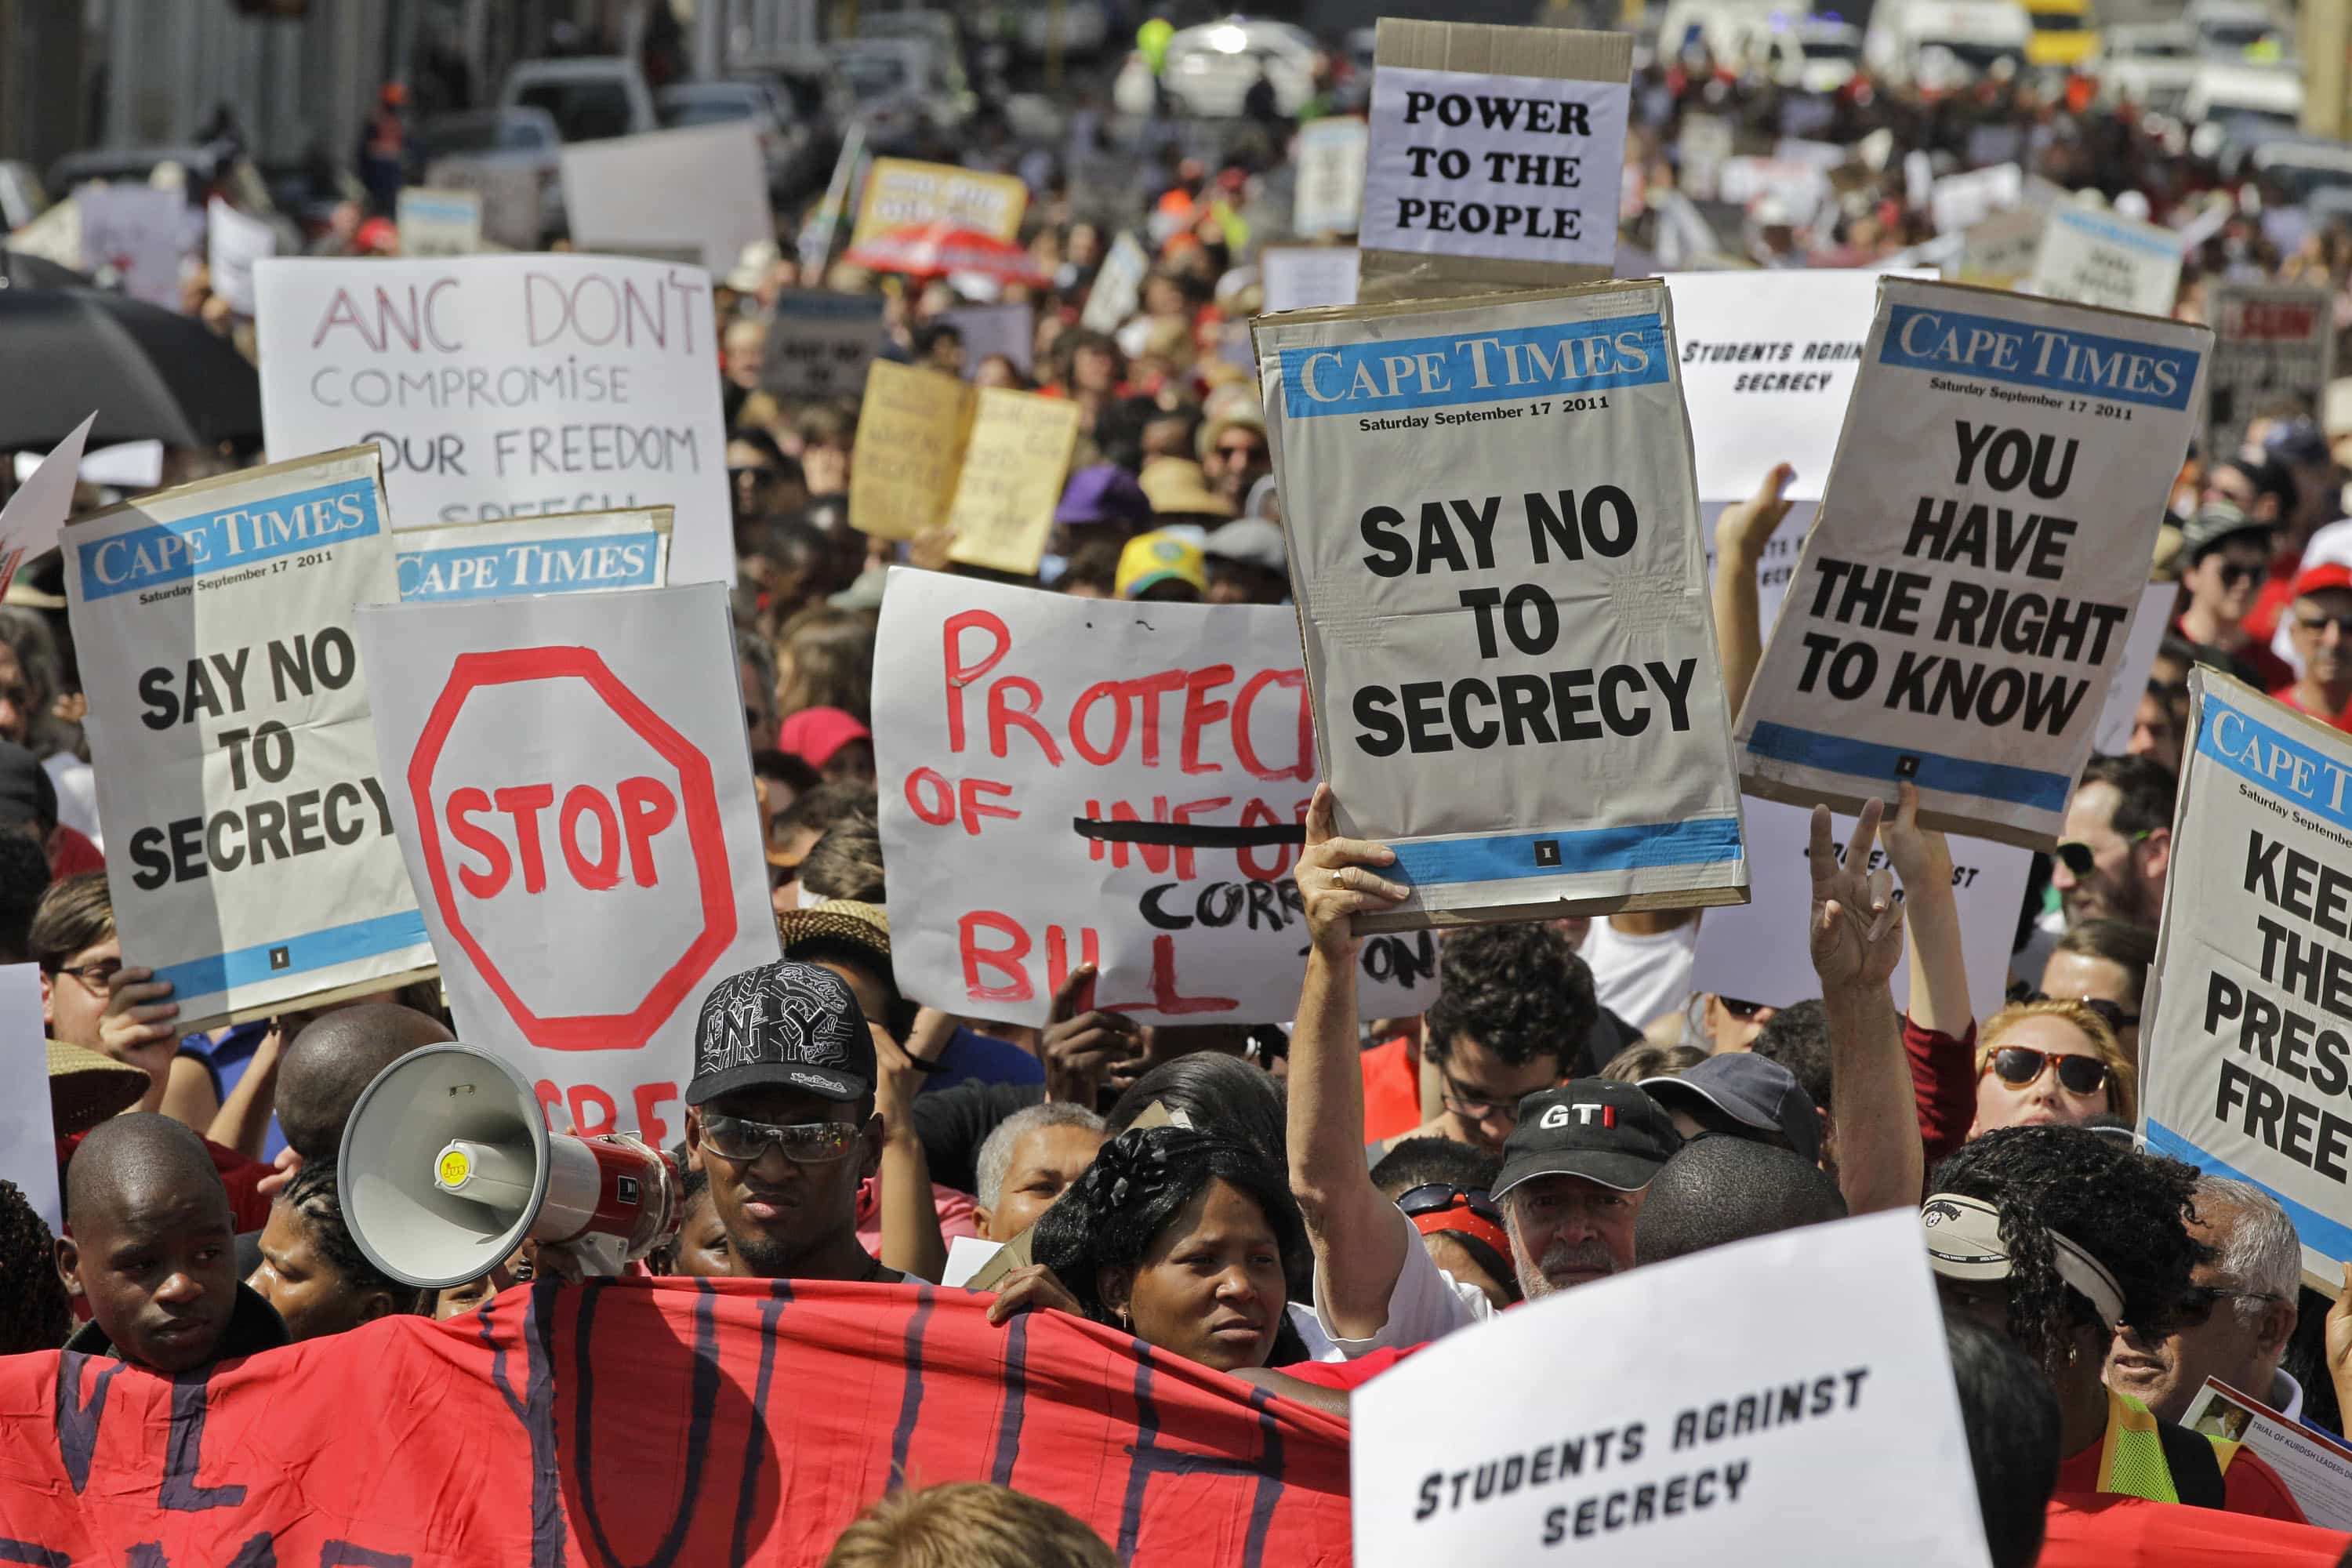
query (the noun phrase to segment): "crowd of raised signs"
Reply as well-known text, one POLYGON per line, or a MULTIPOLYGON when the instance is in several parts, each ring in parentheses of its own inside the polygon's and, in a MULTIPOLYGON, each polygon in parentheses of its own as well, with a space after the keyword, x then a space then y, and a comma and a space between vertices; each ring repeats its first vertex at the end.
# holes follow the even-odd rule
MULTIPOLYGON (((2164 901, 2194 665, 2231 671, 2300 712, 2352 730, 2352 380, 2250 408, 2241 447, 2185 456, 2150 575, 2178 584, 2177 608, 2121 753, 2093 757, 2068 801, 2055 854, 2037 858, 1997 1010, 1971 1005, 1948 847, 1909 795, 1832 847, 1826 811, 1814 821, 1808 931, 1815 998, 1783 1006, 1694 989, 1696 910, 1465 926, 1444 936, 1435 1002, 1418 1018, 1358 1016, 1354 921, 1402 897, 1385 848, 1339 836, 1328 790, 1318 791, 1297 866, 1307 977, 1287 1026, 1149 1026, 1093 1005, 1091 969, 1071 971, 1042 1030, 946 1015, 895 984, 872 731, 877 625, 891 565, 1004 580, 950 560, 950 536, 873 539, 848 525, 852 464, 890 460, 857 443, 857 398, 790 398, 763 386, 771 306, 788 287, 881 295, 888 358, 1074 404, 1078 438, 1035 587, 1103 600, 1286 604, 1286 535, 1244 324, 1265 304, 1260 252, 1285 234, 1291 122, 1265 112, 1228 132, 1108 124, 1086 108, 1091 155, 1009 142, 962 160, 1032 184, 1021 239, 1051 284, 983 292, 754 247, 716 290, 736 551, 736 646, 783 963, 723 980, 706 995, 683 1140, 684 1224, 640 1274, 898 1288, 970 1279, 979 1243, 1017 1245, 985 1278, 993 1333, 1061 1312, 1197 1367, 1208 1397, 1344 1416, 1362 1386, 1430 1345, 1519 1307, 1732 1242, 1884 1210, 1920 1214, 1973 1474, 1929 1478, 1973 1501, 1994 1564, 2352 1561, 2352 1537, 2220 1417, 2190 1414, 2211 1378, 2302 1427, 2340 1433, 2352 1392, 2352 1312, 2306 1288, 2295 1225, 2271 1194, 2144 1152, 2134 1142, 2142 1014, 2164 901), (1079 324, 1112 239, 1126 234, 1150 258, 1134 309, 1098 331, 1079 324), (1024 352, 973 352, 955 311, 1025 301, 1034 312, 1024 352), (1908 1007, 1888 983, 1908 949, 1908 1007)), ((436 984, 183 1037, 171 988, 117 941, 68 626, 35 563, 0 618, 0 957, 39 966, 67 1231, 59 1237, 0 1183, 0 1353, 68 1352, 47 1418, 99 1421, 76 1353, 123 1364, 113 1393, 412 1317, 488 1344, 500 1303, 612 1289, 530 1245, 469 1284, 420 1291, 378 1271, 341 1217, 336 1154, 360 1090, 406 1051, 455 1037, 436 984)), ((2197 321, 2216 282, 2291 281, 2328 289, 2336 328, 2352 327, 2352 233, 2303 216, 2290 192, 2075 80, 2000 76, 1939 93, 1853 82, 1807 108, 1806 141, 1850 150, 1805 213, 1769 191, 1694 245, 1681 130, 1696 115, 1768 147, 1793 95, 1692 54, 1635 73, 1622 244, 1727 267, 1876 267, 1937 238, 1927 188, 1992 147, 2031 176, 2176 230, 2193 226, 2174 314, 2197 321)), ((839 1564, 1113 1563, 1119 1509, 1062 1508, 984 1469, 871 1496, 825 1561, 839 1564)), ((1611 1536, 1674 1562, 1676 1516, 1741 1506, 1742 1460, 1631 1493, 1568 1489, 1547 1542, 1611 1536)), ((1753 569, 1787 508, 1773 483, 1717 522, 1718 640, 1727 669, 1758 666, 1753 569)), ((1424 1514, 1584 1472, 1584 1438, 1510 1457, 1430 1455, 1424 1514)), ((1692 1415, 1706 1437, 1821 1418, 1864 1397, 1859 1373, 1692 1415)), ((1675 1346, 1566 1343, 1515 1377, 1573 1389, 1586 1362, 1674 1354, 1675 1346)), ((163 1507, 236 1508, 194 1458, 166 1474, 163 1507)), ((0 1538, 36 1474, 0 1457, 0 1538)), ((326 247, 392 248, 387 225, 352 221, 326 247)), ((241 328, 196 272, 194 311, 226 334, 241 328)), ((312 1376, 275 1397, 333 1404, 342 1389, 312 1376)), ((233 466, 209 451, 171 455, 175 478, 233 466)), ((758 1331, 795 1333, 785 1290, 758 1331)), ((354 1419, 410 1424, 378 1400, 354 1419)))

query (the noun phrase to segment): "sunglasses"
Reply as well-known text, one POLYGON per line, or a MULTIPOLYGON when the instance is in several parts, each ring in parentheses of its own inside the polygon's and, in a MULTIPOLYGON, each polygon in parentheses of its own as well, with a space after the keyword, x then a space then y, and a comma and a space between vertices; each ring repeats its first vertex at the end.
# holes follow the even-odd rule
POLYGON ((1768 1005, 1758 1002, 1738 999, 1718 994, 1717 1000, 1719 1006, 1731 1016, 1741 1021, 1749 1021, 1768 1005))
POLYGON ((2263 575, 2265 568, 2259 566, 2223 563, 2219 570, 2221 585, 2226 588, 2234 588, 2260 578, 2263 575))
POLYGON ((2105 998, 2054 996, 2037 988, 2026 994, 2021 1000, 2027 1003, 2055 1001, 2070 1002, 2085 1007, 2097 1016, 2114 1031, 2136 1026, 2141 1021, 2141 1015, 2136 1012, 2126 1012, 2119 1004, 2105 998))
POLYGON ((2179 1327, 2189 1329, 2200 1328, 2209 1321, 2216 1306, 2224 1299, 2273 1301, 2284 1299, 2273 1293, 2210 1287, 2196 1286, 2189 1289, 2183 1298, 2178 1319, 2179 1327))
POLYGON ((1395 1203, 1408 1217, 1464 1210, 1500 1226, 1504 1222, 1499 1207, 1485 1190, 1461 1188, 1440 1183, 1414 1186, 1399 1194, 1395 1203))
POLYGON ((781 1125, 715 1112, 704 1113, 702 1147, 731 1162, 747 1163, 760 1161, 771 1148, 780 1149, 787 1159, 797 1164, 826 1164, 845 1157, 855 1146, 860 1128, 855 1122, 836 1121, 781 1125))
POLYGON ((2021 1089, 2030 1087, 2054 1065, 2059 1084, 2068 1093, 2085 1098, 2098 1091, 2107 1082, 2108 1066, 2098 1058, 2075 1055, 2055 1055, 2030 1047, 2006 1047, 1993 1051, 1987 1068, 2007 1086, 2021 1089))
POLYGON ((2298 615, 2296 618, 2301 628, 2315 635, 2322 634, 2332 625, 2340 636, 2352 639, 2352 614, 2336 616, 2317 615, 2298 615))
POLYGON ((730 481, 740 484, 747 479, 759 486, 772 485, 780 481, 782 476, 772 468, 756 466, 730 467, 728 472, 730 481))
MULTIPOLYGON (((2060 841, 2054 847, 2054 857, 2073 875, 2078 878, 2089 876, 2096 865, 2095 853, 2089 845, 2081 841, 2060 841)), ((2154 829, 2144 829, 2125 838, 2126 844, 2137 843, 2148 837, 2154 829)))

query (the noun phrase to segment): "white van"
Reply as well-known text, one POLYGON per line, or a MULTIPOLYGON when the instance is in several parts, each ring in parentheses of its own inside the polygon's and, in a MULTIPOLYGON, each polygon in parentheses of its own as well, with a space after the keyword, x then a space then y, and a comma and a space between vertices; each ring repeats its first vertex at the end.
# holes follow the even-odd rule
POLYGON ((1868 25, 1864 50, 1866 66, 1879 75, 1898 83, 1980 76, 2004 58, 2022 69, 2032 32, 2032 15, 2016 0, 1880 0, 1868 25))
POLYGON ((2294 67, 2208 62, 2199 67, 2181 102, 2180 118, 2190 126, 2211 124, 2236 131, 2240 140, 2254 140, 2256 132, 2292 135, 2299 130, 2305 94, 2299 71, 2294 67))

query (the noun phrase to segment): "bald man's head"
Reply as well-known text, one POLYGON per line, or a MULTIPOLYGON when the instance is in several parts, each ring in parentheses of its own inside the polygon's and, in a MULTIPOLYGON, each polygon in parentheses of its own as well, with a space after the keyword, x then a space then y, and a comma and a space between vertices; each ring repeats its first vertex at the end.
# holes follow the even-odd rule
POLYGON ((365 1003, 322 1015, 301 1030, 289 1047, 280 1067, 276 1097, 277 1116, 288 1143, 308 1163, 331 1164, 337 1160, 343 1130, 362 1092, 384 1068, 417 1048, 455 1038, 436 1019, 410 1008, 385 1003, 365 1003))
POLYGON ((189 1370, 209 1362, 235 1309, 236 1283, 233 1214, 226 1188, 202 1140, 192 1130, 162 1115, 134 1112, 100 1123, 76 1149, 68 1167, 67 1201, 73 1235, 57 1241, 58 1269, 69 1293, 88 1301, 92 1316, 124 1358, 168 1373, 189 1370))

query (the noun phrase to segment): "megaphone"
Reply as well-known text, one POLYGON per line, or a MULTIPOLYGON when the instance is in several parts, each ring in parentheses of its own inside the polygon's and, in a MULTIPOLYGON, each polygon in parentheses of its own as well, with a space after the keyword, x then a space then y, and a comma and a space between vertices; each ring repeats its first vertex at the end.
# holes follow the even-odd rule
POLYGON ((533 1088, 513 1067, 487 1052, 459 1044, 442 1044, 411 1052, 383 1070, 360 1095, 339 1149, 339 1184, 345 1224, 363 1255, 383 1273, 414 1287, 441 1289, 488 1275, 525 1240, 570 1243, 590 1272, 612 1273, 675 1234, 680 1218, 679 1176, 665 1153, 627 1134, 585 1138, 549 1133, 533 1088))

